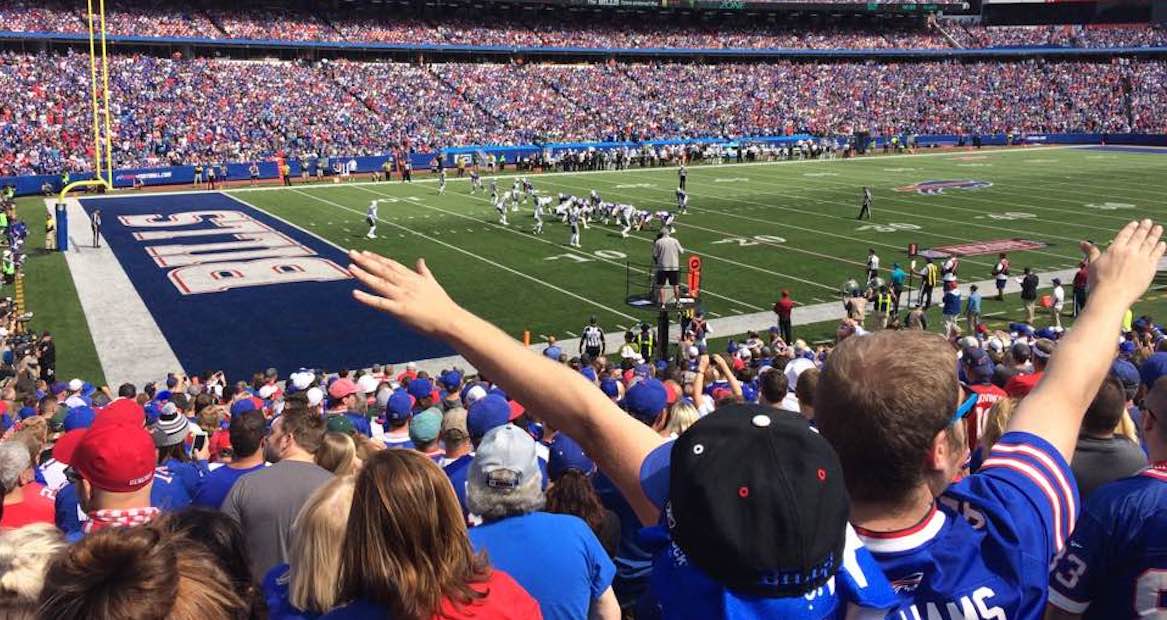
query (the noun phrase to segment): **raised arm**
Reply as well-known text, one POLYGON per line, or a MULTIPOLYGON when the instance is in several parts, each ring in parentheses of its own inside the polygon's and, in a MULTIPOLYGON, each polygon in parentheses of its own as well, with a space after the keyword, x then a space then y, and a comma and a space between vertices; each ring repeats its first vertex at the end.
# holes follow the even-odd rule
POLYGON ((1145 291, 1154 277, 1160 258, 1164 255, 1165 245, 1160 239, 1164 229, 1145 218, 1140 222, 1129 222, 1117 235, 1104 253, 1090 243, 1083 243, 1082 248, 1089 258, 1090 302, 1079 316, 1073 327, 1059 343, 1047 366, 1043 377, 1035 388, 1020 404, 1007 429, 1011 431, 1025 431, 1042 437, 1060 451, 1068 462, 1072 457, 1083 416, 1111 366, 1115 344, 1124 313, 1145 291))
POLYGON ((350 251, 351 273, 373 293, 356 290, 352 293, 358 301, 392 315, 419 332, 449 344, 481 372, 493 379, 512 397, 553 426, 579 442, 601 471, 610 476, 644 523, 656 522, 658 512, 642 491, 639 480, 640 466, 648 454, 665 440, 620 409, 582 375, 533 352, 489 323, 457 305, 439 284, 422 259, 418 260, 416 270, 370 252, 350 251))

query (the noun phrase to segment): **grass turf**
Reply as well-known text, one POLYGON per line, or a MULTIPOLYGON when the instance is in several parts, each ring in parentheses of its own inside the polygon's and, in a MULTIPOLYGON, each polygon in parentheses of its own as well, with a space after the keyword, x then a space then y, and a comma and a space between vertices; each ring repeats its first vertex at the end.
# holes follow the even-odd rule
MULTIPOLYGON (((797 301, 807 304, 835 301, 843 280, 862 277, 868 247, 877 250, 885 268, 897 261, 904 265, 909 242, 922 248, 977 241, 1024 239, 1046 243, 1042 249, 1009 253, 1015 274, 1025 265, 1041 271, 1073 267, 1080 257, 1076 242, 1083 239, 1107 240, 1122 223, 1136 217, 1167 219, 1160 197, 1167 188, 1167 158, 1162 154, 1073 149, 1016 149, 1010 150, 735 166, 693 166, 688 174, 689 213, 677 218, 677 236, 688 251, 704 258, 702 305, 712 318, 768 311, 781 288, 789 288, 797 301), (992 186, 974 190, 952 189, 932 195, 896 190, 912 183, 941 179, 987 180, 992 186), (872 187, 874 200, 872 221, 855 221, 863 185, 872 187)), ((343 247, 377 251, 407 263, 423 256, 455 299, 517 337, 528 329, 534 337, 573 338, 592 314, 606 331, 620 330, 652 315, 626 306, 628 262, 648 264, 656 225, 623 240, 617 228, 594 222, 582 235, 583 249, 568 248, 568 229, 548 214, 543 236, 531 235, 531 203, 508 215, 510 226, 500 226, 488 196, 469 194, 469 182, 451 177, 446 193, 439 196, 435 182, 303 185, 288 189, 234 190, 234 196, 343 247), (378 239, 365 239, 364 211, 371 200, 380 199, 378 239)), ((58 333, 60 359, 90 376, 98 376, 95 354, 60 255, 29 258, 29 304, 38 315, 34 325, 58 333)), ((675 210, 676 168, 565 175, 530 175, 535 187, 544 194, 571 193, 582 197, 594 188, 605 200, 630 203, 648 211, 675 210)), ((995 255, 965 257, 961 262, 961 281, 989 279, 995 255)), ((1001 320, 1021 317, 1010 301, 1001 320)), ((22 202, 22 209, 42 208, 40 200, 22 202)), ((834 325, 802 328, 833 334, 834 325)), ((27 219, 38 232, 41 211, 27 219)), ((499 178, 499 192, 510 188, 510 178, 499 178)), ((985 312, 999 311, 996 302, 985 301, 985 312)), ((1151 312, 1167 303, 1157 300, 1148 305, 1151 312)), ((634 273, 637 289, 648 276, 634 273)))

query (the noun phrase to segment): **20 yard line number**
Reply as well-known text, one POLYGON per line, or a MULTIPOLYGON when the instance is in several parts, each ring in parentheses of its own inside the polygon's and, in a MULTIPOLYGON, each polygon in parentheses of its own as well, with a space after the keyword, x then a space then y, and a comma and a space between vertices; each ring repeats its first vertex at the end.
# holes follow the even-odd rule
MULTIPOLYGON (((562 260, 579 263, 592 262, 594 258, 571 252, 549 256, 544 259, 549 261, 562 260)), ((597 258, 607 260, 619 260, 627 258, 626 254, 622 252, 613 250, 597 250, 591 253, 597 258)))
POLYGON ((751 237, 731 237, 718 240, 711 242, 714 244, 724 244, 735 245, 738 247, 744 247, 755 246, 763 244, 777 244, 786 243, 786 239, 772 235, 755 235, 751 237))

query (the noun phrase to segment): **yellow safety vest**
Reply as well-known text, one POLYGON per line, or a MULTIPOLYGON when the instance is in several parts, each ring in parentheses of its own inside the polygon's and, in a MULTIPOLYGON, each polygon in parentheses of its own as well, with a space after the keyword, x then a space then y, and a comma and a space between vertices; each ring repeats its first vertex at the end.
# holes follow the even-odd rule
POLYGON ((881 294, 877 295, 876 304, 876 313, 889 313, 892 306, 892 297, 889 292, 888 294, 881 294))

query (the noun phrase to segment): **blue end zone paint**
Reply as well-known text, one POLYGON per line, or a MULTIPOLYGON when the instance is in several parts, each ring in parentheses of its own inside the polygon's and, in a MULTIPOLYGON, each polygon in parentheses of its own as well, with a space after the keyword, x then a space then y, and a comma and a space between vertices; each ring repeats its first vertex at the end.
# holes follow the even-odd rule
POLYGON ((1082 150, 1131 153, 1167 155, 1167 148, 1151 146, 1134 146, 1112 145, 1097 145, 1095 146, 1083 147, 1082 150))
MULTIPOLYGON (((375 363, 409 361, 451 355, 450 348, 421 336, 387 316, 357 303, 350 294, 357 280, 275 284, 184 296, 168 278, 169 268, 159 267, 146 251, 152 245, 234 241, 231 234, 162 241, 139 241, 132 233, 149 229, 125 227, 117 216, 156 214, 168 215, 194 211, 240 211, 342 267, 348 265, 346 254, 321 239, 219 193, 81 200, 86 212, 102 209, 102 234, 184 368, 191 373, 222 369, 234 380, 249 379, 252 373, 274 365, 283 375, 300 367, 334 369, 367 367, 375 363)), ((176 227, 172 230, 190 230, 195 227, 176 227)))

